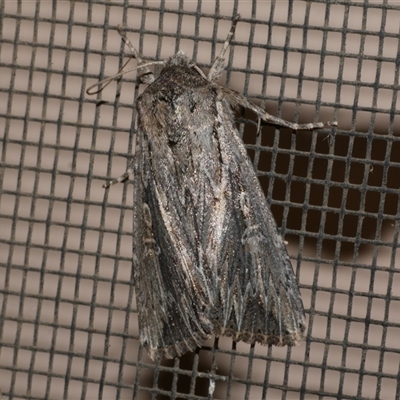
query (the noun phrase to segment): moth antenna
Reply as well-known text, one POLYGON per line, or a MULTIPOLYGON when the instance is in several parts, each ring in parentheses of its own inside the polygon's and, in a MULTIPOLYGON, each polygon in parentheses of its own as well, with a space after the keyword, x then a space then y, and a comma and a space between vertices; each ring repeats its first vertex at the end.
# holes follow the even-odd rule
POLYGON ((225 68, 225 63, 224 65, 225 58, 225 54, 235 33, 237 23, 240 18, 240 14, 237 14, 232 22, 232 25, 221 51, 217 58, 215 60, 209 72, 208 77, 209 81, 214 81, 218 79, 222 73, 225 68))
POLYGON ((139 76, 142 82, 149 84, 155 80, 153 72, 146 67, 153 65, 165 64, 163 61, 144 62, 140 56, 138 52, 131 42, 127 37, 125 32, 119 24, 116 29, 121 37, 125 44, 129 49, 132 54, 131 57, 136 59, 138 63, 137 67, 123 71, 127 64, 129 63, 130 59, 127 61, 125 63, 116 75, 105 79, 89 87, 85 92, 89 95, 93 95, 99 93, 115 79, 129 72, 136 70, 139 72, 139 76), (96 87, 99 87, 99 89, 93 91, 91 90, 96 87))
POLYGON ((125 32, 120 25, 119 26, 118 24, 117 29, 118 32, 125 44, 129 49, 132 54, 132 58, 133 57, 137 60, 138 64, 138 69, 139 75, 143 83, 145 83, 149 84, 153 82, 155 80, 153 72, 148 69, 147 67, 142 66, 147 64, 142 60, 138 52, 131 42, 127 37, 125 32))
POLYGON ((145 68, 149 66, 156 65, 161 65, 165 64, 164 61, 152 61, 130 69, 123 71, 123 69, 126 65, 128 63, 125 63, 125 64, 116 75, 109 77, 95 84, 90 86, 86 91, 87 95, 92 95, 96 94, 100 92, 113 80, 126 74, 127 73, 145 68), (96 87, 101 87, 98 89, 93 91, 92 89, 96 87))
POLYGON ((139 55, 139 54, 136 49, 127 37, 125 32, 122 28, 121 25, 118 25, 116 29, 127 47, 128 47, 131 52, 133 57, 138 61, 138 64, 144 64, 144 62, 139 55))
POLYGON ((86 90, 86 94, 91 95, 93 95, 101 92, 104 88, 110 84, 112 80, 116 78, 118 74, 121 74, 126 66, 130 60, 128 60, 121 68, 118 73, 117 75, 107 78, 102 81, 98 82, 98 83, 91 86, 86 90), (104 85, 99 88, 99 89, 95 91, 91 91, 91 89, 97 86, 101 86, 99 85, 104 85))

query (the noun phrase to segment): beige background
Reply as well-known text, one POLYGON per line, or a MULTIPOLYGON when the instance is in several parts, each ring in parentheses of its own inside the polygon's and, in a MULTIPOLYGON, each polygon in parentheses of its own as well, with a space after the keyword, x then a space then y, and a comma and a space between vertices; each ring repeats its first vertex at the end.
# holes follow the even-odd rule
MULTIPOLYGON (((179 2, 167 1, 162 27, 159 1, 149 2, 144 27, 141 2, 132 2, 125 15, 121 3, 93 4, 73 2, 24 2, 4 1, 3 8, 0 56, 0 125, 7 141, 3 143, 0 208, 0 286, 1 290, 0 386, 6 399, 12 386, 15 398, 132 398, 134 382, 152 387, 154 365, 145 352, 141 355, 142 369, 137 375, 138 332, 131 278, 132 185, 117 185, 107 192, 101 187, 107 177, 117 177, 125 171, 131 146, 132 107, 135 97, 135 72, 124 77, 122 85, 114 81, 98 97, 85 95, 85 89, 105 76, 114 75, 120 67, 121 41, 115 27, 121 23, 144 59, 164 59, 181 48, 206 71, 225 40, 231 24, 233 2, 221 2, 219 15, 227 18, 216 23, 215 1, 202 3, 198 42, 194 41, 197 2, 184 2, 182 20, 178 18, 179 2), (140 39, 140 29, 151 30, 140 39), (181 41, 175 41, 180 28, 181 41)), ((284 222, 285 236, 298 275, 309 324, 307 341, 292 350, 255 346, 255 359, 249 364, 249 345, 237 344, 241 355, 231 356, 231 341, 222 337, 218 343, 223 352, 200 351, 197 370, 207 374, 214 366, 224 381, 217 381, 214 396, 223 399, 230 383, 232 399, 260 398, 267 375, 269 399, 281 398, 287 387, 286 399, 299 399, 299 388, 306 390, 305 398, 335 398, 340 387, 343 396, 390 399, 396 396, 400 359, 399 286, 398 235, 398 202, 400 149, 398 138, 400 127, 398 105, 392 122, 388 111, 397 97, 398 71, 395 60, 398 49, 400 8, 388 12, 382 28, 383 10, 371 6, 363 16, 362 3, 329 6, 324 3, 293 2, 291 39, 286 42, 289 3, 281 0, 275 4, 271 42, 275 49, 265 47, 272 2, 258 1, 254 17, 260 22, 251 25, 251 2, 243 1, 238 8, 242 18, 237 27, 233 57, 226 60, 234 71, 222 76, 221 82, 248 96, 269 112, 293 120, 299 112, 299 121, 338 121, 338 134, 331 138, 328 132, 301 132, 296 137, 287 131, 276 132, 274 127, 263 127, 263 134, 256 137, 254 125, 246 125, 244 139, 253 146, 249 156, 259 159, 259 171, 277 173, 273 179, 261 178, 279 226, 284 222), (266 93, 262 90, 265 58, 270 51, 266 93), (308 6, 311 12, 306 43, 303 36, 308 6), (342 37, 345 13, 350 12, 347 36, 342 37), (303 60, 305 77, 301 87, 297 77, 303 60), (326 58, 321 57, 324 29, 326 33, 326 58), (327 103, 319 109, 314 108, 316 98, 327 103), (257 45, 249 58, 249 40, 257 45), (258 70, 246 79, 246 69, 258 70), (255 144, 265 146, 261 152, 253 150, 255 144), (364 182, 369 186, 365 192, 358 190, 364 182), (289 74, 284 87, 281 73, 289 74), (283 71, 284 58, 288 57, 287 71, 283 71), (386 35, 379 48, 380 31, 386 35), (344 84, 338 91, 337 82, 340 77, 344 84), (325 182, 332 167, 331 183, 325 182), (357 76, 357 64, 361 63, 361 75, 357 76), (359 35, 362 29, 370 31, 366 36, 359 35), (374 91, 374 81, 383 85, 374 91), (365 317, 372 321, 366 330, 365 317), (253 381, 246 390, 245 379, 253 381), (348 55, 340 62, 343 49, 348 55), (320 86, 309 78, 322 80, 320 86), (312 148, 316 158, 308 158, 312 148), (288 208, 282 202, 294 202, 288 208), (305 56, 299 51, 305 45, 305 56)), ((178 375, 178 392, 190 384, 193 354, 183 357, 180 366, 189 376, 178 375)), ((172 388, 172 360, 159 373, 159 388, 172 388)), ((208 378, 197 377, 197 393, 207 396, 208 378)), ((140 392, 138 399, 152 398, 149 393, 140 392)), ((214 346, 211 338, 205 346, 214 346)))

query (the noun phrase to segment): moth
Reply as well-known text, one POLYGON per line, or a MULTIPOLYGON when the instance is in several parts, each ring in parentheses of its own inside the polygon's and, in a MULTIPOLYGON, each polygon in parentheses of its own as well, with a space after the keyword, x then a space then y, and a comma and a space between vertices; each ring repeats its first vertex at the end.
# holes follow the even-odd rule
MULTIPOLYGON (((173 358, 194 350, 212 335, 226 335, 237 341, 281 346, 298 344, 302 340, 306 327, 303 305, 297 283, 288 254, 243 143, 238 134, 232 109, 239 106, 250 108, 261 120, 295 130, 309 130, 322 128, 324 123, 296 124, 271 116, 236 92, 218 85, 217 81, 224 69, 224 56, 234 34, 239 15, 234 20, 221 52, 214 62, 207 76, 181 51, 164 61, 145 63, 123 33, 119 32, 139 63, 137 69, 142 80, 150 84, 138 98, 136 104, 137 114, 136 145, 131 168, 119 178, 106 185, 124 181, 133 173, 133 265, 141 344, 147 349, 151 358, 173 358), (148 66, 162 63, 163 68, 156 80, 148 66)), ((95 86, 108 83, 113 77, 90 87, 88 93, 95 86)))

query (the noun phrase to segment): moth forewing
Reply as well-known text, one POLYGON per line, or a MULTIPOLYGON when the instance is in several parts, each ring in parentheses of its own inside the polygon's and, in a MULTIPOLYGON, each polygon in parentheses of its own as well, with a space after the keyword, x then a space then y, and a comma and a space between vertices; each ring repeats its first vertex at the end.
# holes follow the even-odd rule
MULTIPOLYGON (((141 342, 152 358, 181 356, 187 351, 192 351, 211 335, 224 335, 250 343, 258 342, 267 345, 296 345, 302 338, 306 327, 303 306, 297 283, 286 249, 248 156, 236 128, 231 106, 242 106, 252 109, 262 120, 293 129, 315 129, 323 127, 322 123, 298 125, 269 115, 238 93, 219 86, 216 82, 224 68, 224 55, 232 39, 239 16, 237 15, 221 52, 207 76, 181 51, 167 59, 160 74, 139 97, 136 105, 138 114, 136 148, 133 164, 133 263, 141 342)), ((146 75, 149 82, 154 80, 145 63, 139 58, 139 76, 146 75)), ((113 182, 123 181, 128 177, 126 173, 113 182)), ((133 48, 127 38, 128 47, 133 48)))

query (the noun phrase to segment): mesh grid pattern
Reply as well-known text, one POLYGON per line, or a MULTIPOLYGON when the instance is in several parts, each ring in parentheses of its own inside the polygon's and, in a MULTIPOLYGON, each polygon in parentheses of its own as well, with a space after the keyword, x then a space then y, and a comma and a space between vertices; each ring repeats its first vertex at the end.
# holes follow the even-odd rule
POLYGON ((105 399, 229 399, 400 398, 400 304, 399 223, 400 151, 400 112, 398 108, 400 4, 393 1, 341 1, 199 2, 41 2, 5 1, 0 3, 0 121, 2 133, 0 196, 0 306, 0 388, 4 398, 105 399), (145 60, 161 60, 181 49, 207 71, 224 42, 234 14, 241 14, 221 84, 237 90, 274 115, 298 122, 338 121, 338 128, 296 133, 263 124, 258 136, 255 116, 247 112, 237 115, 238 125, 288 248, 299 282, 309 324, 305 342, 293 349, 236 344, 227 338, 209 339, 202 348, 179 359, 153 363, 139 344, 131 264, 132 182, 105 191, 101 187, 106 179, 124 173, 132 150, 133 103, 145 85, 137 85, 135 73, 107 87, 98 97, 85 95, 86 87, 117 72, 124 60, 124 47, 115 28, 120 23, 145 60))

